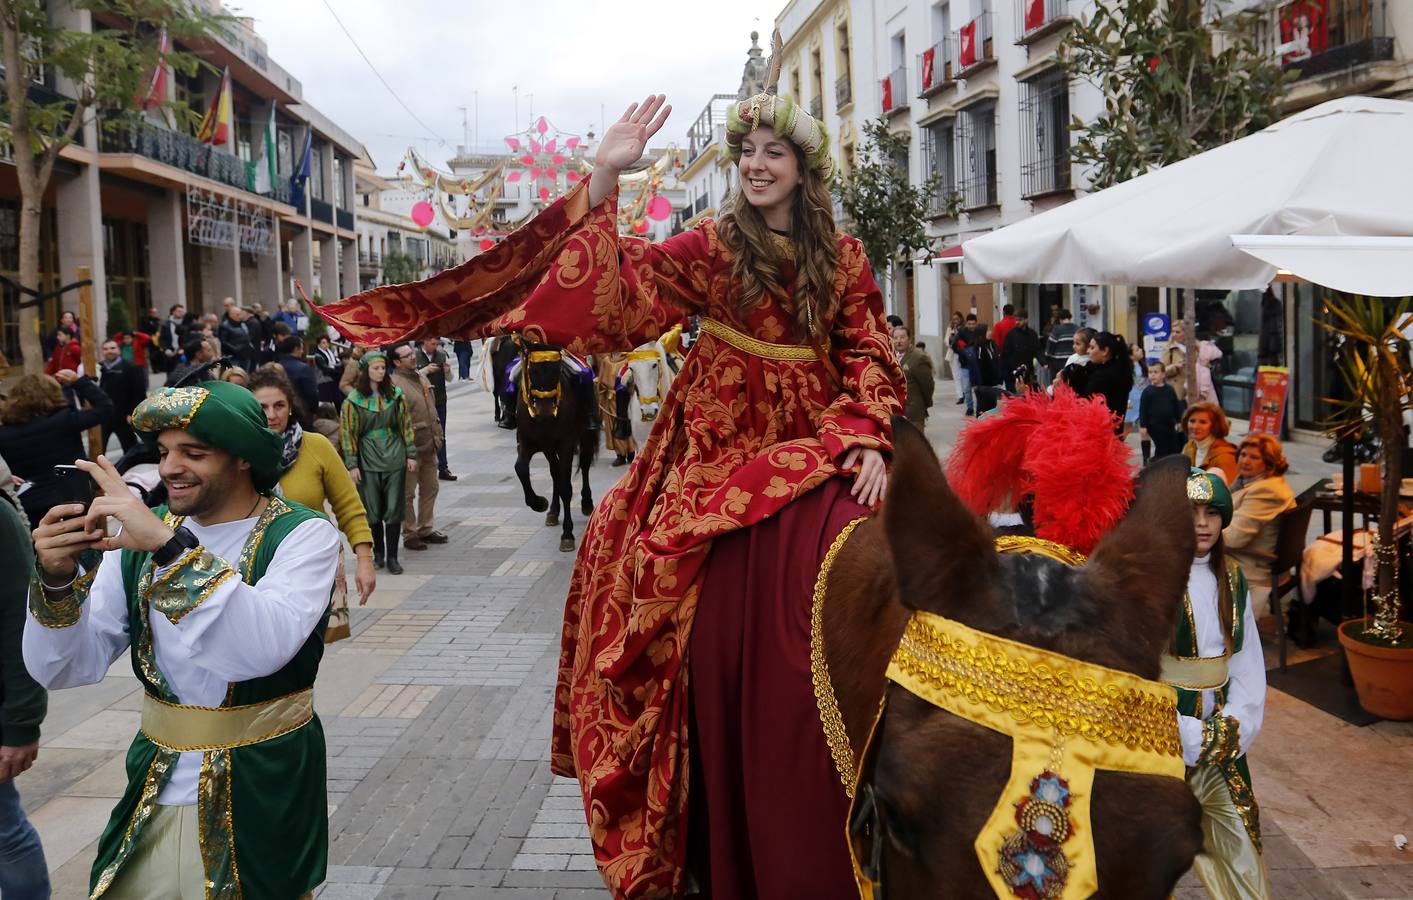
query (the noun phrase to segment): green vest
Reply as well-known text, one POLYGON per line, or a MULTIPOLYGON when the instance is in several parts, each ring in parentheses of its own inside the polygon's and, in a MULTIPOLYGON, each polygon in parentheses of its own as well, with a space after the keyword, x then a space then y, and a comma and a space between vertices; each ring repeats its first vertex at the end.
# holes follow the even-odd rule
MULTIPOLYGON (((318 715, 301 727, 262 743, 204 753, 198 789, 198 815, 208 900, 235 898, 294 898, 312 890, 325 880, 327 859, 326 747, 318 715)), ((139 730, 126 757, 128 785, 100 839, 90 882, 90 898, 101 897, 132 851, 180 754, 158 746, 139 730)), ((178 701, 156 663, 146 604, 137 587, 152 554, 124 550, 121 556, 133 670, 147 693, 170 704, 178 701)), ((313 687, 324 648, 327 612, 292 659, 278 671, 265 677, 229 684, 223 708, 268 701, 313 687)), ((262 578, 280 543, 300 524, 323 515, 291 501, 273 497, 252 531, 237 562, 229 561, 248 585, 262 578)), ((169 523, 177 520, 161 508, 169 523)))

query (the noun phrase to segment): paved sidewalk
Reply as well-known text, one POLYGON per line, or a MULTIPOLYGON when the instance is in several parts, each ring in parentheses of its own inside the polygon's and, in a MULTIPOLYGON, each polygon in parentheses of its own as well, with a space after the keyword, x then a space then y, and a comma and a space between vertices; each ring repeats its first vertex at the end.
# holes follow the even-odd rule
MULTIPOLYGON (((452 542, 403 555, 407 575, 381 575, 371 606, 353 610, 353 637, 328 648, 315 695, 329 744, 330 870, 319 896, 328 900, 375 898, 607 898, 590 853, 577 786, 551 775, 546 762, 559 624, 573 556, 557 551, 559 532, 525 507, 512 471, 513 435, 492 425, 489 398, 474 384, 452 386, 449 461, 461 480, 441 483, 437 520, 452 542)), ((1357 730, 1273 690, 1264 731, 1252 758, 1277 898, 1413 898, 1413 855, 1393 850, 1393 833, 1413 833, 1413 793, 1407 785, 1413 754, 1413 727, 1386 723, 1357 730)), ((52 695, 40 760, 18 783, 45 844, 58 898, 83 898, 99 832, 123 786, 122 756, 138 721, 139 689, 124 656, 101 685, 52 695)), ((944 449, 960 423, 943 382, 928 433, 944 449)), ((600 498, 621 471, 599 461, 591 479, 600 498)), ((1205 896, 1189 879, 1178 890, 1181 900, 1205 896)), ((533 471, 541 493, 547 492, 548 472, 538 460, 533 471)), ((576 532, 582 535, 583 517, 575 509, 576 532)))

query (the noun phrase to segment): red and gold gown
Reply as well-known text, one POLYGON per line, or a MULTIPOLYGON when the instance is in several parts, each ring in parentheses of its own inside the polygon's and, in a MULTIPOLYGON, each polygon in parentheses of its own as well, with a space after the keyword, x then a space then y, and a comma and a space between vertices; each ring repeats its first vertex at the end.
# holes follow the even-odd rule
MULTIPOLYGON (((374 344, 427 336, 467 338, 514 332, 585 355, 630 349, 654 338, 690 313, 702 316, 703 329, 672 386, 650 437, 619 484, 605 496, 585 530, 567 597, 552 738, 552 769, 580 781, 598 864, 616 897, 680 895, 685 886, 689 700, 686 657, 714 538, 760 523, 836 475, 845 453, 857 447, 891 451, 889 418, 901 409, 903 379, 885 331, 883 304, 860 242, 841 234, 834 290, 838 311, 829 325, 829 354, 843 381, 841 391, 811 348, 791 342, 793 318, 785 304, 771 299, 741 317, 728 254, 711 221, 659 243, 617 234, 616 195, 591 208, 582 183, 492 250, 421 283, 385 286, 321 308, 322 314, 358 343, 374 344)), ((812 715, 807 632, 788 652, 805 654, 803 703, 812 715)), ((742 583, 740 604, 787 603, 742 583)), ((777 243, 786 279, 795 272, 789 243, 777 243)), ((818 752, 828 770, 828 749, 816 726, 818 752)), ((843 817, 827 826, 843 837, 843 817)), ((780 866, 809 866, 809 860, 790 859, 780 866)), ((800 553, 817 560, 816 545, 800 553)))

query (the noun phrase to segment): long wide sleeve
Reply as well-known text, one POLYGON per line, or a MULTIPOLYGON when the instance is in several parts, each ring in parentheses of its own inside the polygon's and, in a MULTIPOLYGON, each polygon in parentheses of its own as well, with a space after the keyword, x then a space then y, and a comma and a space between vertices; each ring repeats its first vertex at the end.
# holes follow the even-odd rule
POLYGON ((360 426, 358 409, 356 404, 347 400, 341 407, 340 414, 340 448, 346 468, 351 469, 359 466, 359 432, 360 426))
POLYGON ((252 586, 241 579, 231 563, 199 546, 172 566, 157 572, 148 597, 153 609, 150 621, 158 645, 195 662, 207 673, 227 682, 243 681, 275 673, 291 659, 311 633, 328 605, 338 558, 338 535, 331 523, 319 517, 298 525, 280 542, 263 576, 252 586))
POLYGON ((486 253, 419 283, 383 286, 321 308, 321 313, 360 344, 386 344, 433 335, 469 339, 520 331, 533 340, 562 346, 580 355, 629 349, 655 337, 705 303, 715 251, 715 233, 707 225, 658 243, 617 234, 617 195, 611 195, 591 209, 585 181, 486 253))
POLYGON ((28 616, 25 624, 23 654, 26 667, 37 682, 49 689, 61 689, 97 683, 103 679, 111 665, 129 647, 127 601, 121 570, 121 550, 113 550, 103 554, 96 570, 84 569, 76 580, 73 593, 59 602, 50 601, 39 586, 37 574, 31 583, 28 616))
POLYGON ((882 298, 860 243, 851 238, 841 242, 837 276, 847 284, 831 332, 831 356, 843 380, 842 391, 822 416, 820 437, 832 458, 838 463, 851 448, 860 447, 890 452, 891 417, 900 412, 905 394, 904 377, 887 337, 882 298))
POLYGON ((305 435, 305 442, 318 438, 311 446, 317 453, 324 494, 332 508, 339 530, 343 532, 351 546, 372 543, 372 537, 364 506, 350 475, 330 443, 319 435, 305 435))
MULTIPOLYGON (((1233 656, 1229 664, 1229 687, 1223 713, 1239 722, 1239 742, 1241 755, 1247 753, 1258 735, 1263 724, 1266 693, 1266 669, 1255 617, 1248 595, 1243 626, 1243 645, 1233 656)), ((1244 575, 1238 579, 1239 590, 1247 591, 1244 575)))

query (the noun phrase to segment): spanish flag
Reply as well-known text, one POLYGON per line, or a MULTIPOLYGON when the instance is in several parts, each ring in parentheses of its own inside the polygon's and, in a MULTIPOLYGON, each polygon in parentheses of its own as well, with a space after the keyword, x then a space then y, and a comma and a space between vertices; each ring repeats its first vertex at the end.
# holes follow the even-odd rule
POLYGON ((203 119, 197 136, 199 140, 212 146, 217 146, 231 142, 233 135, 233 124, 230 77, 228 67, 223 72, 220 86, 203 119))

